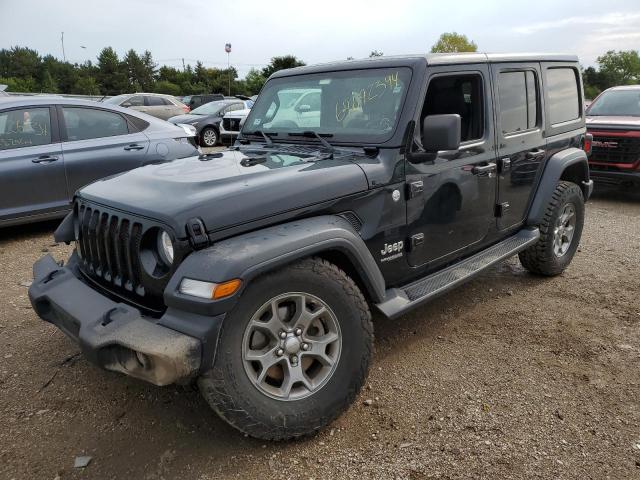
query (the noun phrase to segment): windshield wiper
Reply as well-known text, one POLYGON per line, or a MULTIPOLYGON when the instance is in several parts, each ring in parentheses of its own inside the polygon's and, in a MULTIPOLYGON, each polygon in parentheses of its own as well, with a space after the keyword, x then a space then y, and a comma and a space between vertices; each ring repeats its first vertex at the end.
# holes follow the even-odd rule
POLYGON ((268 133, 268 134, 261 130, 256 130, 252 132, 246 132, 245 135, 262 136, 260 137, 264 138, 265 142, 268 146, 272 146, 273 142, 270 136, 276 136, 279 134, 275 133, 268 133))
POLYGON ((296 132, 289 132, 288 135, 291 136, 297 136, 309 138, 317 138, 323 146, 329 150, 333 153, 335 150, 334 146, 329 143, 324 137, 333 137, 333 134, 326 133, 320 134, 314 131, 308 130, 310 131, 296 132))

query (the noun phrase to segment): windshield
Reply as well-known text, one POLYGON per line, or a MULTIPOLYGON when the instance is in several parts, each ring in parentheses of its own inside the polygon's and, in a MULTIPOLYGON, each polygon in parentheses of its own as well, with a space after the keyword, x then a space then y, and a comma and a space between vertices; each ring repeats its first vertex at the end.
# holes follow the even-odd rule
POLYGON ((221 101, 214 101, 209 103, 204 104, 190 111, 190 113, 195 114, 205 115, 216 114, 228 104, 221 101))
POLYGON ((119 104, 132 95, 127 94, 123 94, 121 95, 120 95, 103 100, 103 103, 112 104, 119 104))
POLYGON ((605 92, 596 99, 590 106, 587 112, 588 116, 640 116, 640 89, 630 89, 628 90, 611 90, 605 92))
POLYGON ((243 130, 250 133, 259 130, 269 133, 278 133, 276 140, 286 138, 288 134, 309 131, 329 135, 332 141, 361 142, 380 142, 388 140, 395 130, 411 76, 410 68, 397 68, 373 69, 355 71, 329 72, 278 78, 269 81, 262 90, 248 117, 243 130))

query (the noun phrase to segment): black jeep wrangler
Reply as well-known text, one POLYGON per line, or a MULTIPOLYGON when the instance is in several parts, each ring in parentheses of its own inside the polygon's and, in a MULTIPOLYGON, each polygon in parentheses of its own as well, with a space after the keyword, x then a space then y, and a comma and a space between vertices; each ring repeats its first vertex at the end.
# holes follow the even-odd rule
POLYGON ((500 261, 518 253, 523 266, 536 275, 558 275, 570 264, 583 230, 584 202, 592 192, 586 153, 582 84, 577 57, 559 56, 461 54, 390 57, 306 67, 277 72, 267 81, 234 147, 221 152, 144 167, 90 184, 76 194, 73 211, 55 232, 56 241, 76 242, 76 249, 64 267, 47 255, 36 263, 29 299, 39 316, 52 323, 78 343, 83 353, 97 365, 160 385, 196 381, 209 404, 227 422, 251 436, 277 440, 307 435, 325 426, 349 406, 365 380, 373 349, 372 308, 394 318, 448 291, 500 261))

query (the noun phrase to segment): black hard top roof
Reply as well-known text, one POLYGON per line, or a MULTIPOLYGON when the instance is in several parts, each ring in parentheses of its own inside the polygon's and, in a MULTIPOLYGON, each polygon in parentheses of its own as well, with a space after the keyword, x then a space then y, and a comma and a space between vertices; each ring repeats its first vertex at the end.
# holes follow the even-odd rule
POLYGON ((575 55, 561 54, 528 53, 503 54, 482 53, 430 53, 418 55, 384 56, 353 60, 349 60, 306 66, 283 70, 273 73, 272 78, 309 73, 315 73, 339 70, 349 70, 363 68, 379 68, 409 66, 422 63, 428 65, 446 65, 488 63, 531 62, 554 62, 577 63, 579 58, 575 55))

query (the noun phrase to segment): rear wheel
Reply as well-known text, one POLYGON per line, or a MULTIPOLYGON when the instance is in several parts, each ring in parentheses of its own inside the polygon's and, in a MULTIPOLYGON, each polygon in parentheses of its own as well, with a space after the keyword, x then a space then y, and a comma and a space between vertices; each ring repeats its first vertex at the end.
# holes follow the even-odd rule
POLYGON ((199 386, 204 397, 215 411, 232 426, 252 436, 265 439, 280 440, 311 434, 328 424, 352 403, 366 376, 373 346, 373 336, 369 310, 366 301, 352 279, 334 265, 321 259, 311 258, 259 278, 246 289, 238 304, 225 320, 213 368, 200 377, 199 386))
POLYGON ((571 182, 561 181, 557 186, 540 225, 540 237, 537 243, 520 253, 519 257, 523 266, 532 273, 551 276, 560 274, 570 263, 578 247, 584 223, 584 204, 583 193, 579 186, 571 182))
POLYGON ((213 147, 217 145, 219 137, 218 133, 216 129, 212 127, 206 127, 201 133, 201 141, 203 146, 208 147, 213 147))

